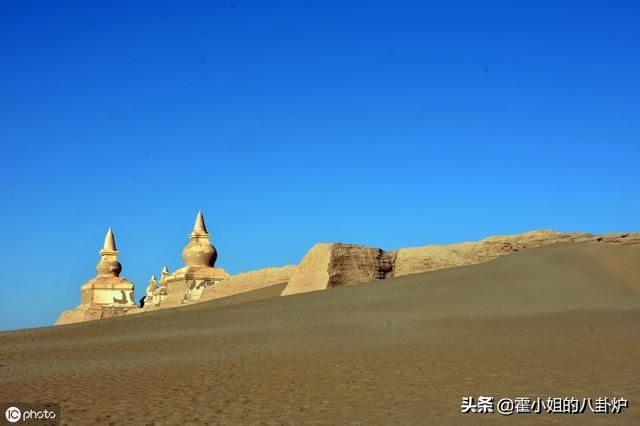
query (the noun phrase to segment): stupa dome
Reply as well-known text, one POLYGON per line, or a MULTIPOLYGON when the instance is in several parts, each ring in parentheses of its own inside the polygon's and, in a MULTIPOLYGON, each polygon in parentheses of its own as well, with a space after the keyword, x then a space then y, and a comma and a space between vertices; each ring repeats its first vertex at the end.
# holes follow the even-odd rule
POLYGON ((201 210, 197 215, 193 230, 189 235, 190 241, 184 249, 182 253, 182 256, 185 266, 204 266, 213 267, 217 258, 217 254, 216 249, 210 244, 210 235, 207 231, 201 210))

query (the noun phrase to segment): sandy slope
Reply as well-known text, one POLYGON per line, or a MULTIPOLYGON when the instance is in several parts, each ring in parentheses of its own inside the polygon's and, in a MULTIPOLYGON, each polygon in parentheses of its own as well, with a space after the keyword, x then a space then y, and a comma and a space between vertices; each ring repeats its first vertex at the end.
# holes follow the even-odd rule
POLYGON ((0 401, 62 401, 62 424, 138 424, 213 423, 406 424, 551 423, 640 424, 640 246, 611 246, 574 244, 551 246, 503 257, 488 263, 273 299, 280 287, 181 308, 74 325, 0 333, 0 401), (461 397, 467 395, 505 397, 527 396, 626 397, 632 406, 618 417, 588 414, 569 416, 547 414, 511 416, 460 414, 461 397))

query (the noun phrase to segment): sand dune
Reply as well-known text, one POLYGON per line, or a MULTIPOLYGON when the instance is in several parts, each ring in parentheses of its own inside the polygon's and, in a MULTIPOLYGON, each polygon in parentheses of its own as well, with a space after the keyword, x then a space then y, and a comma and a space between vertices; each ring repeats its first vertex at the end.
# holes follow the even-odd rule
POLYGON ((80 324, 0 333, 0 401, 61 401, 63 424, 173 424, 180 423, 241 424, 249 423, 286 424, 492 424, 498 421, 591 424, 640 424, 640 299, 640 246, 559 244, 502 257, 491 262, 280 298, 281 285, 186 307, 80 324), (621 415, 515 415, 510 417, 460 413, 461 398, 466 395, 505 397, 529 396, 626 397, 631 407, 621 415))

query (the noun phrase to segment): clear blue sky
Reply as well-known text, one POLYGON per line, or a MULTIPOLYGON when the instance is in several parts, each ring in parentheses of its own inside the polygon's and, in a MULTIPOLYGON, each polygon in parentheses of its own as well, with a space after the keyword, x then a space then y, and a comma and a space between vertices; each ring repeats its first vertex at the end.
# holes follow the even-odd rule
POLYGON ((122 275, 136 282, 136 298, 142 297, 150 275, 159 273, 165 263, 173 270, 183 265, 180 256, 198 209, 202 209, 219 254, 218 264, 232 273, 297 262, 313 244, 322 241, 358 242, 386 249, 478 239, 491 234, 520 232, 538 228, 600 232, 640 230, 640 24, 638 2, 539 1, 521 2, 347 2, 254 1, 40 2, 14 0, 0 4, 0 273, 0 330, 53 324, 59 313, 80 303, 80 285, 93 277, 106 228, 113 227, 121 254, 122 275))

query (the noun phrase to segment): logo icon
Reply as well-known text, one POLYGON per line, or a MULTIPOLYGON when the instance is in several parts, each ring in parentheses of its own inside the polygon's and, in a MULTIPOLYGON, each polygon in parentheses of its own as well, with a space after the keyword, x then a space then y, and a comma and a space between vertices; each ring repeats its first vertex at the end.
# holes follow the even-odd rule
POLYGON ((14 423, 18 422, 21 418, 21 410, 18 408, 13 406, 8 408, 7 408, 5 412, 5 416, 8 422, 13 423, 14 423))

